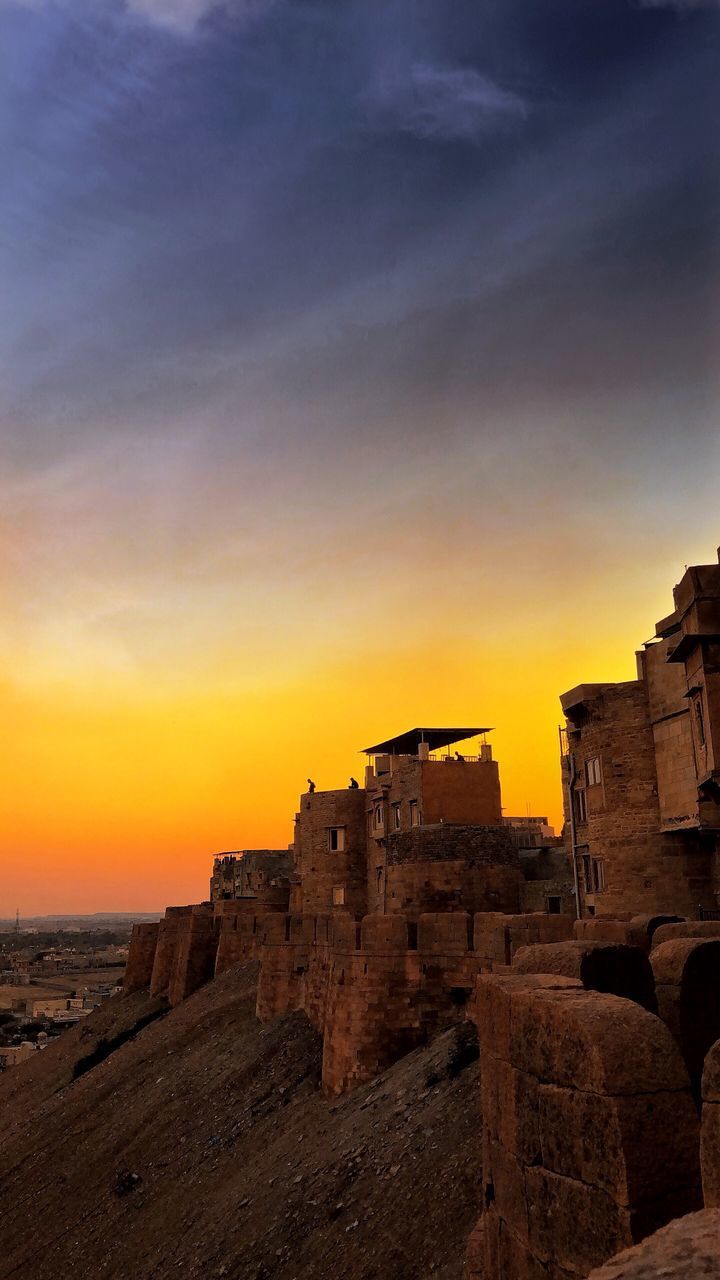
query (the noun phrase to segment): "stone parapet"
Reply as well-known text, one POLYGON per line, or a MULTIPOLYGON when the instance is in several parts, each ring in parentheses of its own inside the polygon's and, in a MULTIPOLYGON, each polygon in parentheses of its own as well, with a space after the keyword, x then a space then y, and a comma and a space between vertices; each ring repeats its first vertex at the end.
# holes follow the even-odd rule
POLYGON ((653 971, 644 949, 636 946, 598 941, 575 939, 571 941, 534 945, 518 948, 511 968, 516 972, 560 975, 579 979, 585 989, 613 994, 635 1001, 653 1012, 657 1012, 653 971))
POLYGON ((661 944, 651 952, 650 959, 654 976, 659 1015, 668 1026, 681 1049, 696 1097, 699 1101, 703 1065, 709 1049, 720 1036, 720 939, 702 938, 676 938, 661 944))
POLYGON ((543 1274, 579 1277, 677 1215, 701 1206, 697 1117, 682 1057, 663 1022, 634 1002, 582 988, 573 978, 518 974, 513 976, 481 975, 477 986, 476 1017, 481 1048, 484 1181, 482 1229, 473 1238, 472 1274, 521 1280, 543 1274))

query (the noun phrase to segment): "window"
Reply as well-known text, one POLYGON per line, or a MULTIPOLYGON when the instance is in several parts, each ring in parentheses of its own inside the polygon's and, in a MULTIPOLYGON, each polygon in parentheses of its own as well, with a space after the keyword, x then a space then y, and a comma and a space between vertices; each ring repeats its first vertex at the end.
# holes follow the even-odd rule
POLYGON ((401 826, 401 805, 399 801, 392 804, 392 824, 393 830, 399 830, 401 826))
POLYGON ((575 817, 577 822, 583 824, 587 822, 587 806, 585 790, 578 790, 574 792, 575 810, 575 817))
POLYGON ((585 766, 587 786, 600 785, 602 780, 601 774, 600 761, 599 757, 594 757, 587 760, 585 766))
POLYGON ((332 890, 332 896, 333 906, 341 906, 345 905, 345 890, 344 886, 334 886, 332 890))
POLYGON ((329 849, 332 851, 343 851, 345 847, 345 829, 342 827, 329 828, 328 834, 329 840, 329 849))
POLYGON ((411 800, 409 804, 410 812, 410 823, 412 827, 419 826, 420 824, 419 806, 417 800, 411 800))
POLYGON ((558 896, 549 896, 547 899, 547 910, 548 914, 561 914, 561 898, 558 896))
POLYGON ((384 829, 384 821, 383 808, 382 804, 376 804, 374 810, 374 827, 376 831, 384 829))
POLYGON ((585 884, 585 889, 588 894, 593 894, 599 892, 603 892, 605 888, 604 865, 603 860, 589 856, 584 854, 582 859, 583 867, 583 873, 585 884))
POLYGON ((706 742, 704 720, 704 713, 702 699, 701 695, 694 698, 694 705, 698 740, 700 746, 704 747, 706 742))
POLYGON ((583 855, 582 860, 583 874, 586 893, 593 893, 592 858, 588 855, 583 855))

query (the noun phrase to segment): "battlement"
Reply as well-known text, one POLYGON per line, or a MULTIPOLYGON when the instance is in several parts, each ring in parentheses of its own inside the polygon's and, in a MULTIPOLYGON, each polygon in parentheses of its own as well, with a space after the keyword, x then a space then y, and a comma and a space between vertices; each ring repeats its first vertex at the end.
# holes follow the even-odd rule
POLYGON ((241 902, 233 912, 206 904, 170 909, 159 925, 134 927, 128 972, 149 973, 149 950, 155 945, 152 981, 169 970, 167 994, 175 1004, 221 969, 223 944, 234 939, 236 959, 260 960, 256 1011, 262 1022, 302 1009, 323 1037, 322 1085, 327 1094, 337 1095, 377 1076, 400 1057, 454 1024, 469 1019, 476 1023, 482 1054, 483 1188, 477 1188, 484 1212, 468 1246, 467 1276, 530 1275, 551 1264, 558 1273, 584 1277, 590 1268, 677 1216, 702 1206, 720 1204, 720 1095, 720 921, 695 922, 648 914, 617 920, 575 921, 569 916, 491 912, 422 913, 415 921, 402 915, 369 914, 358 923, 346 913, 257 913, 241 902))

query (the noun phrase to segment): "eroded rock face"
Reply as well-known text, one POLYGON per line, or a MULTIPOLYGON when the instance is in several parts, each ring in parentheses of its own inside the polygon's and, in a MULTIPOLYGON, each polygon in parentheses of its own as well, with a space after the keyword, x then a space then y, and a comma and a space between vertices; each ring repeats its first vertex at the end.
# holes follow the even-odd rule
POLYGON ((720 1277, 720 1209, 707 1209, 673 1221, 637 1246, 624 1251, 590 1274, 589 1280, 688 1280, 720 1277))

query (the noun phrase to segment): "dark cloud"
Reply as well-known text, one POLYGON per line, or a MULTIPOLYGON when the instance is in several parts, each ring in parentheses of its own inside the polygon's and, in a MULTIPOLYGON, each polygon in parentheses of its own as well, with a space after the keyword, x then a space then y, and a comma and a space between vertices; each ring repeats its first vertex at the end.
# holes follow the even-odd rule
POLYGON ((0 246, 4 287, 0 310, 0 349, 11 372, 3 393, 11 447, 32 456, 69 449, 93 431, 152 431, 175 420, 203 419, 211 451, 220 439, 316 435, 334 421, 337 445, 390 414, 420 432, 430 401, 463 430, 500 402, 508 415, 532 401, 546 414, 571 395, 665 395, 669 384, 693 390, 705 375, 718 208, 717 167, 708 122, 717 114, 717 17, 708 13, 689 19, 618 0, 565 0, 554 6, 517 0, 441 4, 440 0, 285 1, 267 7, 188 4, 182 33, 161 24, 132 22, 119 4, 0 5, 4 178, 0 201, 0 246))

